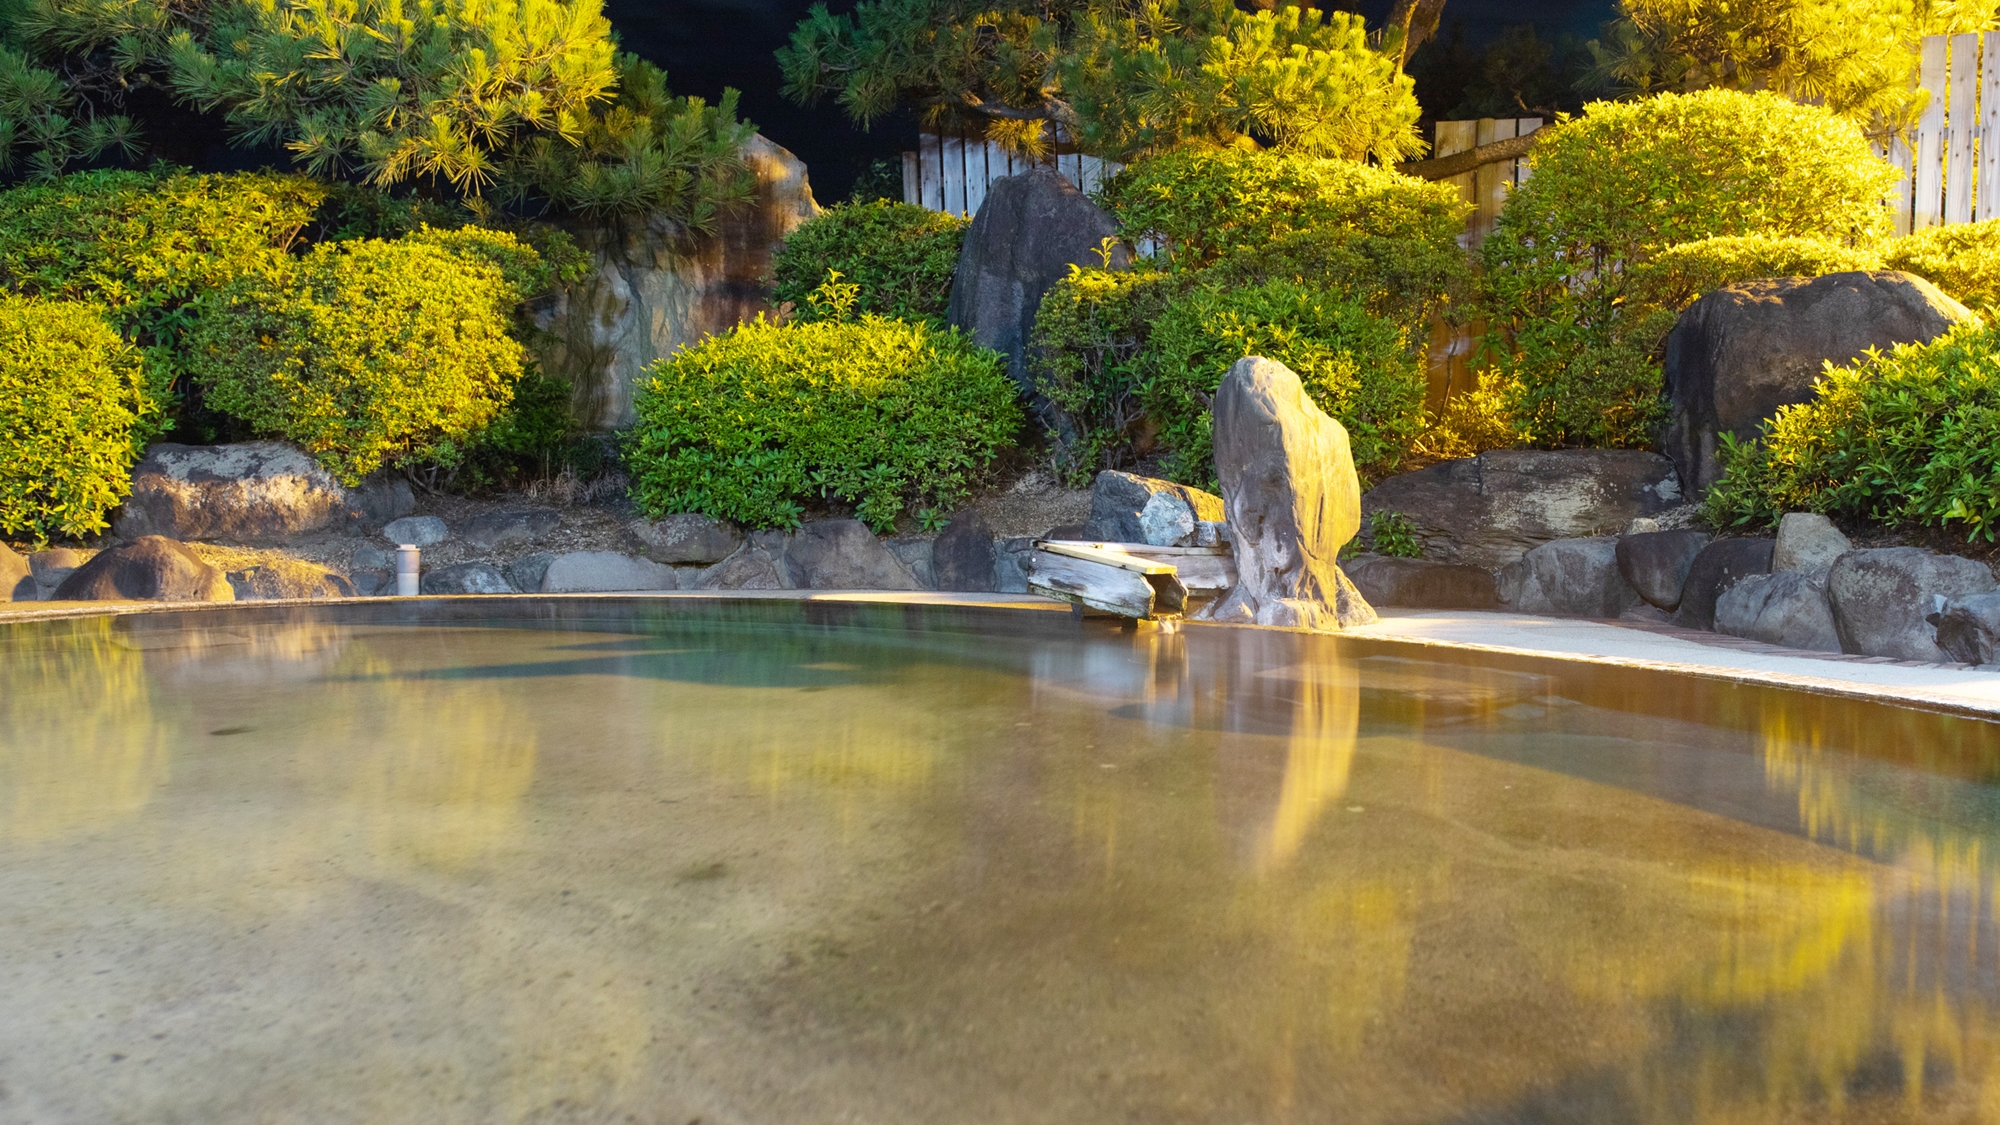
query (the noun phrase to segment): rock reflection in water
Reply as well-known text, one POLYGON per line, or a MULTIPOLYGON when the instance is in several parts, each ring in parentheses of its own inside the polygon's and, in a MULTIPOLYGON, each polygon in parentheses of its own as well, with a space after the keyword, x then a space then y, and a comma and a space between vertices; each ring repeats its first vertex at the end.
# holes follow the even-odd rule
POLYGON ((488 627, 341 626, 318 610, 206 630, 65 628, 0 648, 0 722, 0 904, 0 987, 23 1018, 0 1022, 0 1082, 41 1120, 306 1118, 381 1121, 640 1120, 1590 1122, 1972 1121, 2000 1111, 2000 930, 1993 884, 2000 748, 1991 725, 1755 689, 1483 660, 1418 659, 1410 649, 1261 630, 995 635, 680 618, 488 627), (111 1068, 139 1043, 145 1067, 111 1068))

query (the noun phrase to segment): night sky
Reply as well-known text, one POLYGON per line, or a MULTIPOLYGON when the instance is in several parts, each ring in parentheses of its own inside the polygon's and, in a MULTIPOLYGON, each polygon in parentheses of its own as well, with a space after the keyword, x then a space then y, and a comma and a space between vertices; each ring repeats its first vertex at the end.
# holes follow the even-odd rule
MULTIPOLYGON (((606 0, 606 10, 624 46, 666 69, 673 92, 715 99, 726 85, 742 91, 741 111, 769 137, 806 160, 817 197, 824 203, 844 197, 854 176, 872 161, 914 146, 914 125, 907 121, 878 122, 869 134, 849 125, 837 108, 824 104, 816 110, 801 109, 782 97, 773 51, 784 43, 813 0, 606 0)), ((1615 13, 1615 0, 1447 0, 1443 25, 1461 24, 1468 43, 1484 43, 1510 24, 1532 24, 1543 37, 1567 32, 1588 38, 1615 13)), ((1371 26, 1385 16, 1391 0, 1364 0, 1362 8, 1371 26)), ((852 7, 852 0, 837 0, 829 5, 837 11, 852 7)))

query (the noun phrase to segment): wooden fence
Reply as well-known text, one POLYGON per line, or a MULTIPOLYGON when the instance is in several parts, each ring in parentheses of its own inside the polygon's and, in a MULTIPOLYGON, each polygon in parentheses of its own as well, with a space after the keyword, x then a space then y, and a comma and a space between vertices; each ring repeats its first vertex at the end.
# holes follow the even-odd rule
POLYGON ((1896 203, 1896 233, 2000 217, 2000 31, 1928 37, 1922 43, 1918 83, 1930 95, 1915 128, 1908 137, 1892 139, 1881 151, 1903 174, 1901 197, 1896 203))
MULTIPOLYGON (((967 216, 975 215, 993 180, 1028 170, 1035 162, 1012 153, 994 142, 920 133, 918 151, 902 153, 904 202, 967 216)), ((1122 169, 1120 164, 1074 153, 1056 154, 1041 163, 1051 166, 1085 192, 1094 192, 1104 179, 1122 169)))
MULTIPOLYGON (((1476 249, 1491 231, 1510 189, 1530 176, 1528 159, 1524 158, 1489 164, 1447 180, 1458 187, 1462 201, 1475 205, 1465 233, 1459 242, 1468 250, 1476 249)), ((1543 125, 1541 118, 1440 121, 1435 124, 1432 157, 1444 157, 1467 151, 1480 145, 1532 134, 1543 125)))

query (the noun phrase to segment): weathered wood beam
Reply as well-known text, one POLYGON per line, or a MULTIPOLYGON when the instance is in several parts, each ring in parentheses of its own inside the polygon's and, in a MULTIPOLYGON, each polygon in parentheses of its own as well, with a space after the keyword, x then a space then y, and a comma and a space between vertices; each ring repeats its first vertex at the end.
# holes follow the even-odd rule
POLYGON ((1524 136, 1496 141, 1447 156, 1398 164, 1397 171, 1431 181, 1445 179, 1471 171, 1485 165, 1518 159, 1529 152, 1540 135, 1538 131, 1524 136))

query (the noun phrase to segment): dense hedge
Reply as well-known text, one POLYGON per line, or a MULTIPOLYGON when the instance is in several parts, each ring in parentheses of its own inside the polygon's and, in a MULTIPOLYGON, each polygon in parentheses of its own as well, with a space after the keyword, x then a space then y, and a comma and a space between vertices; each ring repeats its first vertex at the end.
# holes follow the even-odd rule
POLYGON ((1927 228, 1894 240, 1887 248, 1885 258, 1889 268, 1904 270, 1924 277, 1966 305, 1979 310, 2000 309, 2000 218, 1975 223, 1927 228))
POLYGON ((1514 190, 1482 251, 1489 294, 1487 313, 1503 335, 1495 364, 1513 392, 1517 423, 1531 440, 1548 445, 1642 446, 1650 443, 1660 381, 1658 365, 1619 334, 1629 285, 1636 269, 1669 247, 1724 235, 1814 239, 1866 249, 1887 232, 1884 201, 1896 177, 1853 124, 1825 110, 1766 93, 1709 90, 1616 103, 1597 103, 1548 129, 1532 151, 1533 177, 1514 190))
POLYGON ((1707 498, 1709 515, 1720 526, 1769 523, 1786 511, 1809 510, 1887 524, 1908 523, 1958 527, 1975 537, 2000 538, 2000 327, 1974 319, 1927 343, 1905 345, 1824 374, 1810 402, 1782 408, 1757 441, 1739 444, 1725 440, 1722 456, 1724 476, 1707 498))
POLYGON ((1159 240, 1177 268, 1194 268, 1236 251, 1265 246, 1299 231, 1344 231, 1418 245, 1451 244, 1461 232, 1466 210, 1453 186, 1425 181, 1359 162, 1244 149, 1184 148, 1144 159, 1117 174, 1104 188, 1103 200, 1129 241, 1159 240))
POLYGON ((56 536, 82 537, 103 530, 106 514, 128 495, 139 420, 150 414, 140 354, 121 338, 98 307, 78 302, 0 295, 0 533, 43 541, 56 536))
POLYGON ((658 362, 639 387, 626 458, 634 476, 634 498, 647 513, 698 512, 758 527, 796 526, 807 503, 830 498, 854 505, 858 516, 878 530, 888 530, 907 506, 934 523, 964 498, 974 475, 1014 438, 1021 421, 1014 385, 996 353, 975 347, 963 336, 921 323, 866 316, 854 321, 830 320, 782 325, 763 320, 707 339, 658 362))
POLYGON ((1392 471, 1423 423, 1424 372, 1398 325, 1368 312, 1361 302, 1291 280, 1276 280, 1251 288, 1199 286, 1170 305, 1150 332, 1143 397, 1147 415, 1159 425, 1167 477, 1208 486, 1214 480, 1211 402, 1224 374, 1240 358, 1257 354, 1283 363, 1296 372, 1313 400, 1348 429, 1356 469, 1368 477, 1392 471))
POLYGON ((145 349, 152 399, 163 402, 186 373, 180 361, 179 335, 187 320, 187 307, 192 300, 284 253, 314 216, 326 189, 304 177, 260 174, 197 175, 181 169, 151 172, 88 172, 0 191, 0 284, 17 293, 92 301, 106 306, 112 324, 145 349))
POLYGON ((858 286, 857 307, 862 312, 910 320, 928 320, 942 327, 958 258, 969 220, 901 202, 878 201, 838 204, 798 227, 785 240, 773 259, 774 304, 794 303, 794 315, 803 320, 817 319, 821 314, 806 298, 827 279, 829 270, 837 271, 844 282, 858 286))
POLYGON ((425 231, 394 241, 368 239, 319 244, 302 256, 279 258, 200 298, 187 337, 190 364, 197 369, 212 407, 247 422, 258 434, 295 440, 349 484, 378 467, 423 461, 450 462, 506 406, 522 370, 522 348, 510 334, 514 309, 540 273, 533 250, 499 231, 425 231))

